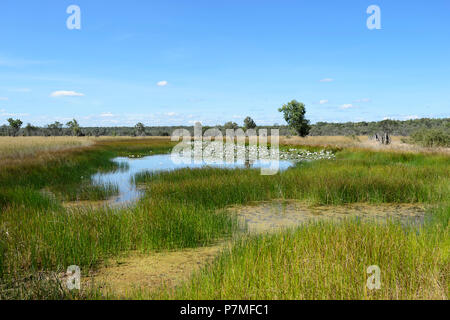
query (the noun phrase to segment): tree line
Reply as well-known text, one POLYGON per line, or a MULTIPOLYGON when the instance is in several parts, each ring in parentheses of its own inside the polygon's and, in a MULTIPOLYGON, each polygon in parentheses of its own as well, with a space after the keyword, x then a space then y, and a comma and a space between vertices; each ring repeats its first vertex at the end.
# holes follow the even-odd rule
MULTIPOLYGON (((346 136, 371 135, 382 132, 398 136, 409 136, 424 130, 436 129, 447 133, 450 132, 450 118, 442 118, 438 119, 426 118, 401 121, 388 119, 383 121, 334 123, 322 122, 312 124, 305 118, 306 110, 304 103, 292 100, 277 110, 282 113, 287 125, 258 126, 253 119, 249 116, 244 119, 242 125, 232 121, 214 127, 219 129, 225 134, 227 129, 279 129, 280 135, 287 136, 291 135, 308 136, 346 136)), ((170 136, 175 129, 185 129, 193 133, 193 126, 147 126, 140 122, 133 127, 80 127, 76 119, 63 124, 57 121, 42 127, 35 126, 29 123, 24 127, 22 120, 9 118, 7 124, 0 126, 0 136, 170 136)), ((207 130, 213 127, 204 125, 203 130, 207 130)))
MULTIPOLYGON (((43 127, 30 125, 20 126, 16 123, 0 126, 0 136, 170 136, 175 129, 187 129, 193 134, 193 126, 148 126, 142 125, 131 127, 80 127, 77 122, 69 126, 64 126, 57 122, 43 127)), ((439 129, 450 133, 450 118, 434 119, 425 118, 404 121, 396 120, 386 120, 375 122, 357 122, 335 123, 320 122, 310 125, 309 135, 314 136, 340 136, 363 135, 371 135, 378 132, 388 132, 392 135, 401 136, 409 136, 414 133, 426 129, 439 129)), ((280 135, 295 135, 297 134, 293 129, 286 125, 280 125, 276 124, 271 126, 258 126, 252 127, 258 129, 280 129, 280 135)), ((228 122, 223 125, 214 126, 225 132, 226 129, 249 128, 247 125, 240 125, 234 122, 228 122)), ((203 126, 204 131, 213 126, 203 126)))

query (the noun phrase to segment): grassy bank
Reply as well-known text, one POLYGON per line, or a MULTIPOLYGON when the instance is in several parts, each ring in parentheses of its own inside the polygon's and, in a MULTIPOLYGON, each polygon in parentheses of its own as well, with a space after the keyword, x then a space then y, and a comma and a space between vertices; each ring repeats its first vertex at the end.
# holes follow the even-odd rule
POLYGON ((61 200, 80 199, 80 193, 85 192, 87 200, 95 200, 109 196, 104 193, 99 197, 93 192, 89 177, 98 170, 107 171, 117 169, 117 165, 111 161, 112 157, 129 155, 134 156, 163 153, 169 151, 172 145, 166 141, 158 140, 142 140, 132 144, 128 141, 122 141, 102 142, 87 150, 76 150, 55 156, 51 162, 39 163, 31 161, 0 168, 0 181, 5 187, 1 189, 0 196, 1 213, 0 218, 0 270, 6 280, 17 279, 47 271, 62 272, 70 265, 78 265, 86 272, 98 265, 105 258, 132 250, 147 250, 181 248, 207 245, 219 238, 230 236, 237 227, 237 221, 224 213, 202 210, 161 199, 150 207, 143 204, 135 207, 115 209, 89 207, 66 209, 61 206, 61 200))
MULTIPOLYGON (((336 160, 326 160, 300 164, 275 176, 261 176, 258 170, 185 169, 173 172, 156 174, 144 173, 137 176, 136 181, 146 187, 146 195, 134 207, 118 209, 66 209, 61 207, 61 200, 79 198, 84 186, 89 186, 89 176, 100 169, 105 171, 117 168, 111 159, 116 156, 139 156, 167 152, 173 146, 166 140, 139 139, 135 140, 102 141, 86 149, 61 152, 49 161, 39 162, 30 160, 0 168, 0 182, 4 187, 0 192, 0 271, 7 280, 45 271, 63 272, 68 265, 77 264, 85 272, 95 267, 106 258, 132 250, 149 251, 203 246, 233 234, 238 227, 236 219, 222 211, 226 206, 260 200, 281 199, 298 199, 314 204, 340 204, 360 202, 379 203, 442 203, 449 195, 449 157, 444 155, 370 151, 357 149, 338 151, 336 160)), ((437 237, 426 237, 425 233, 407 232, 397 225, 379 226, 350 222, 341 226, 329 224, 311 225, 295 232, 254 238, 236 244, 234 251, 223 255, 211 268, 199 275, 181 291, 169 294, 163 297, 224 297, 235 298, 330 297, 332 285, 342 283, 334 298, 363 297, 359 282, 351 288, 348 281, 359 281, 362 276, 357 271, 336 275, 326 287, 317 287, 317 291, 306 291, 313 281, 327 281, 325 276, 345 270, 343 266, 333 266, 333 257, 339 257, 338 262, 349 268, 359 270, 378 256, 381 265, 393 261, 390 279, 396 274, 405 275, 401 287, 411 282, 411 289, 423 285, 407 277, 413 265, 434 278, 436 270, 442 270, 444 252, 437 237), (302 270, 324 268, 319 275, 312 275, 302 284, 288 283, 265 289, 261 287, 263 282, 280 283, 285 272, 294 272, 303 258, 309 261, 302 270), (243 282, 240 294, 231 284, 247 272, 253 272, 252 282, 243 282), (254 288, 260 288, 261 295, 246 296, 244 292, 256 292, 254 288), (248 268, 251 261, 258 261, 259 269, 248 268), (390 252, 389 243, 398 242, 398 248, 390 252), (278 263, 280 268, 273 277, 269 275, 278 263), (205 291, 201 291, 197 285, 205 285, 205 291), (225 291, 217 290, 222 285, 225 291)), ((440 217, 441 229, 448 229, 448 206, 433 214, 440 217)), ((107 197, 85 189, 88 200, 107 197)), ((413 297, 411 293, 402 289, 397 297, 413 297)), ((380 297, 394 297, 393 291, 383 293, 380 297)), ((437 298, 436 290, 429 295, 437 298)))
POLYGON ((182 299, 379 299, 448 299, 450 282, 450 250, 448 220, 450 213, 450 206, 438 208, 441 219, 425 226, 419 231, 414 227, 406 227, 396 223, 378 224, 349 220, 338 224, 329 222, 313 223, 294 230, 272 235, 264 235, 242 240, 236 243, 230 251, 225 251, 215 262, 198 273, 188 282, 176 290, 164 289, 155 294, 143 291, 135 291, 135 298, 182 299), (369 276, 366 271, 370 265, 379 265, 381 272, 381 288, 377 290, 367 290, 366 283, 369 276))
POLYGON ((148 183, 149 189, 147 200, 164 197, 175 203, 191 204, 209 209, 215 209, 234 204, 240 204, 252 201, 275 199, 292 199, 305 200, 313 204, 341 204, 358 202, 379 203, 412 203, 416 202, 429 203, 440 202, 447 198, 449 191, 450 158, 446 156, 396 153, 352 150, 338 153, 337 159, 298 164, 296 167, 274 176, 261 176, 259 170, 247 170, 243 169, 227 170, 210 168, 197 170, 183 169, 175 172, 154 174, 145 172, 136 176, 137 183, 148 183))
MULTIPOLYGON (((128 139, 112 140, 100 139, 92 146, 67 149, 67 145, 74 145, 73 138, 49 153, 47 149, 36 149, 34 153, 27 157, 2 162, 0 168, 0 183, 2 187, 0 191, 0 207, 4 208, 11 205, 24 205, 28 208, 44 208, 46 203, 52 206, 59 200, 65 201, 86 200, 106 200, 117 193, 117 187, 109 185, 100 186, 93 184, 90 177, 97 172, 106 172, 118 169, 118 164, 110 160, 118 156, 141 155, 148 155, 168 152, 173 145, 166 140, 158 139, 142 139, 136 140, 128 139)), ((82 140, 80 144, 86 141, 82 140)))

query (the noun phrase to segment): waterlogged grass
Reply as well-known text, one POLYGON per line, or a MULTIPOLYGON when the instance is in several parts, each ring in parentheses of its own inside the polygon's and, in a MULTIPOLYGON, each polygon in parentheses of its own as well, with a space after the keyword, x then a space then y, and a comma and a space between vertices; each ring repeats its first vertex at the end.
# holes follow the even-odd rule
POLYGON ((0 207, 13 204, 26 204, 28 208, 33 207, 40 208, 42 203, 48 200, 48 196, 53 194, 60 200, 66 201, 85 200, 105 200, 118 193, 116 186, 108 185, 101 186, 93 184, 90 178, 94 173, 111 171, 121 169, 119 164, 110 160, 117 156, 146 155, 168 152, 173 144, 163 139, 139 139, 135 140, 125 139, 115 141, 99 140, 94 147, 64 151, 56 151, 46 157, 45 161, 30 157, 17 163, 12 162, 1 164, 0 169, 0 207))
POLYGON ((313 204, 340 204, 360 202, 377 203, 431 203, 443 201, 448 197, 450 185, 448 179, 450 172, 449 157, 439 156, 408 155, 363 151, 357 152, 342 152, 336 160, 301 163, 295 167, 275 176, 261 176, 259 170, 232 169, 228 170, 209 168, 193 170, 185 169, 168 173, 141 173, 134 178, 137 183, 149 183, 148 197, 164 197, 176 202, 201 206, 211 209, 223 207, 233 204, 240 204, 252 201, 275 199, 291 199, 306 200, 313 204))
POLYGON ((145 251, 157 249, 167 249, 202 246, 210 244, 217 239, 231 235, 237 225, 235 221, 223 212, 219 213, 178 206, 165 202, 154 206, 148 210, 142 206, 126 210, 100 209, 82 209, 46 211, 8 209, 2 213, 2 224, 0 230, 4 239, 2 245, 6 247, 3 253, 2 265, 4 270, 11 274, 18 274, 43 270, 53 270, 64 271, 67 266, 74 264, 79 266, 86 270, 95 266, 104 258, 130 250, 140 250, 145 251))
MULTIPOLYGON (((448 299, 450 281, 449 238, 448 226, 434 225, 419 231, 413 227, 409 228, 395 223, 379 224, 348 220, 341 223, 322 222, 312 223, 291 231, 287 231, 273 235, 263 235, 241 240, 235 244, 231 250, 223 252, 215 262, 195 275, 178 289, 172 290, 165 289, 155 293, 137 292, 135 298, 192 299, 384 299, 448 299), (366 285, 369 274, 365 271, 371 265, 378 265, 381 271, 381 288, 377 290, 369 290, 366 285)), ((449 215, 449 206, 446 210, 447 220, 449 215)))
POLYGON ((0 182, 2 186, 0 193, 1 204, 3 207, 16 204, 26 204, 27 208, 41 208, 40 204, 53 196, 57 196, 61 200, 88 199, 96 200, 103 199, 118 191, 110 186, 101 187, 93 185, 90 180, 90 176, 99 170, 112 170, 117 169, 117 164, 111 161, 113 154, 107 151, 86 151, 88 150, 61 154, 48 162, 40 163, 32 161, 19 163, 19 165, 10 164, 0 167, 0 182))
POLYGON ((101 208, 63 209, 58 200, 98 200, 113 194, 117 188, 113 186, 94 186, 84 183, 84 179, 99 169, 104 171, 118 169, 116 164, 109 160, 118 154, 157 153, 168 151, 171 145, 164 141, 139 140, 139 149, 135 146, 129 147, 121 141, 99 145, 96 150, 78 152, 47 165, 33 165, 29 167, 13 167, 1 171, 0 178, 6 187, 0 193, 0 204, 2 208, 0 219, 0 233, 3 239, 1 261, 2 270, 11 274, 18 274, 43 270, 63 270, 69 265, 75 264, 85 268, 93 267, 106 257, 130 250, 171 249, 207 245, 219 238, 230 236, 237 227, 237 221, 224 213, 203 210, 160 199, 148 205, 143 204, 132 208, 114 209, 101 208), (44 189, 49 189, 52 193, 46 193, 44 189))
MULTIPOLYGON (((102 141, 90 149, 62 153, 49 162, 37 163, 32 161, 0 168, 0 183, 4 186, 0 191, 0 272, 7 281, 43 271, 59 272, 71 265, 79 265, 85 273, 107 258, 132 250, 167 250, 208 245, 232 235, 239 227, 236 219, 223 210, 226 206, 260 200, 281 199, 299 199, 315 204, 341 204, 358 202, 381 203, 440 203, 449 197, 449 156, 348 150, 338 152, 335 159, 304 163, 274 176, 261 176, 258 170, 232 169, 188 169, 158 174, 144 173, 137 176, 136 181, 146 187, 146 195, 134 207, 113 209, 100 208, 66 209, 61 206, 61 200, 102 199, 115 192, 114 187, 95 189, 89 182, 89 176, 100 169, 105 171, 118 169, 111 159, 117 155, 133 157, 168 152, 173 145, 163 140, 142 139, 138 140, 102 141)), ((159 297, 172 298, 287 298, 392 298, 441 297, 448 292, 448 278, 442 275, 448 266, 448 237, 448 207, 440 205, 429 220, 436 232, 412 231, 396 224, 380 225, 347 222, 341 225, 326 223, 309 225, 295 231, 257 237, 238 242, 232 251, 223 254, 215 264, 195 277, 179 291, 160 293, 159 297), (390 286, 375 294, 364 291, 365 268, 376 263, 387 272, 383 281, 390 286), (414 268, 423 272, 415 278, 414 268)), ((41 297, 39 291, 30 296, 41 297)))

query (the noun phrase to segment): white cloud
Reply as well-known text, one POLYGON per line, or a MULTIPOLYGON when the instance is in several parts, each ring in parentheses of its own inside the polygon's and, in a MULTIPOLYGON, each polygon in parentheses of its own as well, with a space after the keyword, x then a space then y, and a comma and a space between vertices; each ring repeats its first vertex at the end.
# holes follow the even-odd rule
POLYGON ((166 113, 166 115, 171 117, 177 115, 175 112, 170 112, 166 113))
POLYGON ((371 101, 371 99, 367 98, 362 98, 364 99, 360 99, 353 101, 356 103, 366 103, 371 101))
POLYGON ((0 57, 0 66, 9 67, 23 67, 31 65, 36 65, 48 63, 49 62, 43 61, 31 60, 19 58, 0 57))
POLYGON ((31 89, 27 88, 11 88, 13 89, 9 89, 8 91, 13 92, 26 93, 31 92, 31 89))
POLYGON ((159 81, 158 83, 157 81, 157 86, 163 87, 168 85, 168 82, 166 81, 159 81))
POLYGON ((321 104, 325 104, 329 102, 329 100, 325 99, 321 100, 318 102, 321 104))
POLYGON ((323 78, 325 79, 321 79, 320 82, 331 82, 335 80, 331 78, 323 78))
POLYGON ((6 97, 0 97, 0 101, 5 101, 10 100, 6 97))
POLYGON ((83 93, 79 93, 74 91, 67 91, 61 90, 63 91, 55 91, 50 94, 51 97, 80 97, 85 95, 83 93))
POLYGON ((12 113, 8 112, 4 109, 1 109, 0 112, 0 116, 9 117, 27 117, 31 115, 27 113, 12 113))
POLYGON ((102 113, 101 112, 100 117, 105 117, 103 118, 107 117, 106 118, 110 117, 114 117, 115 115, 110 112, 104 112, 106 113, 102 113))
POLYGON ((415 115, 407 115, 409 116, 405 116, 404 119, 406 120, 410 120, 419 119, 419 116, 415 115))
POLYGON ((342 109, 348 109, 356 107, 352 104, 344 104, 339 107, 342 109))

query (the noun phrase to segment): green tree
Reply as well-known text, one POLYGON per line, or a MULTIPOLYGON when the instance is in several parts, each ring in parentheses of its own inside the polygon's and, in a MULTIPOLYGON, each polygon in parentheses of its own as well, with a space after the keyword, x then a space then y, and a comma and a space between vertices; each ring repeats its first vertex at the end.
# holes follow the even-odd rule
POLYGON ((16 136, 18 133, 23 123, 20 119, 15 119, 9 118, 7 120, 11 129, 12 136, 16 136))
POLYGON ((140 122, 135 125, 135 129, 136 135, 140 136, 144 136, 146 134, 145 131, 145 127, 143 123, 140 122))
POLYGON ((82 134, 81 129, 76 119, 73 119, 73 120, 66 123, 66 126, 70 128, 73 136, 81 136, 82 134))
POLYGON ((24 129, 24 132, 26 136, 32 136, 37 130, 38 132, 38 128, 34 126, 29 123, 28 123, 24 129))
POLYGON ((239 128, 238 124, 234 122, 230 122, 232 121, 225 123, 224 125, 224 129, 233 129, 235 130, 239 128))
POLYGON ((255 129, 257 126, 253 119, 249 116, 244 119, 244 127, 246 130, 251 129, 255 129))
POLYGON ((311 128, 310 123, 305 117, 306 110, 304 104, 293 99, 292 101, 282 106, 278 111, 283 112, 285 120, 291 128, 295 130, 301 137, 306 137, 309 133, 311 128))
POLYGON ((57 136, 62 135, 62 130, 63 124, 57 121, 55 123, 47 125, 47 128, 50 134, 50 135, 57 136))

